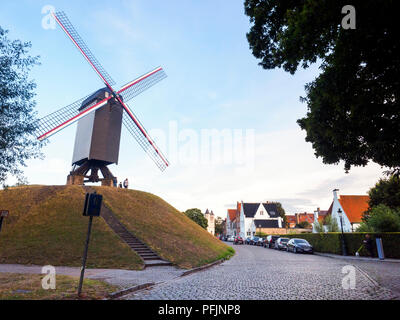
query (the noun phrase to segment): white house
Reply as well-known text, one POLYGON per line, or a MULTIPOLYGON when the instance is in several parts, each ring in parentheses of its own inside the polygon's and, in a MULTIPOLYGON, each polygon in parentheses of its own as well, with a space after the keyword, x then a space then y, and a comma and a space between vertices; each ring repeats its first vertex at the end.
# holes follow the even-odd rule
POLYGON ((272 228, 282 228, 282 218, 280 217, 276 203, 269 202, 263 203, 243 203, 242 201, 240 208, 240 222, 239 235, 244 238, 253 236, 257 233, 257 228, 264 228, 258 225, 272 226, 272 228), (267 222, 261 222, 263 221, 269 221, 267 222))
MULTIPOLYGON (((340 231, 343 224, 343 232, 352 232, 356 231, 362 220, 363 214, 368 208, 369 196, 365 195, 342 195, 338 196, 337 192, 340 190, 336 189, 333 192, 333 200, 327 214, 332 216, 333 219, 335 219, 340 231), (340 212, 342 215, 342 220, 340 217, 340 212)), ((318 219, 318 214, 316 211, 316 219, 318 219)))
POLYGON ((229 209, 227 210, 226 229, 226 235, 229 236, 236 236, 237 234, 236 214, 236 209, 229 209))

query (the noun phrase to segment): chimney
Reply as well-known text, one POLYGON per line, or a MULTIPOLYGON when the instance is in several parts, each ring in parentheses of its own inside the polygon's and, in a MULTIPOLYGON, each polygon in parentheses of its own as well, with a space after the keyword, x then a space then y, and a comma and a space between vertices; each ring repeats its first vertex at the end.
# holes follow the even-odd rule
POLYGON ((333 191, 334 201, 337 200, 338 200, 337 191, 339 191, 339 189, 334 189, 333 191))

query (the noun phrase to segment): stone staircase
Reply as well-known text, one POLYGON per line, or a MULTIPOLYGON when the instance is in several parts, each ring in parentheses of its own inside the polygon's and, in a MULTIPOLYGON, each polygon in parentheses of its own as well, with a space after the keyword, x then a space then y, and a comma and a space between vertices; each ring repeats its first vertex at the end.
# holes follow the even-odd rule
POLYGON ((120 223, 120 222, 117 218, 109 208, 103 204, 101 210, 101 216, 115 233, 137 253, 143 260, 145 264, 145 267, 158 266, 169 266, 173 264, 168 261, 162 259, 154 252, 142 242, 127 230, 124 225, 120 223))

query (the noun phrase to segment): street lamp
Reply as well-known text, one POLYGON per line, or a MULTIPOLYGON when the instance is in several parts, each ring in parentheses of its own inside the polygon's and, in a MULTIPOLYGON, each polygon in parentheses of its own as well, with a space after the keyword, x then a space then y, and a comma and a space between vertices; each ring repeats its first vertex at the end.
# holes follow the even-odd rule
POLYGON ((342 252, 343 256, 346 256, 347 254, 344 238, 343 223, 343 213, 341 209, 339 208, 337 212, 339 217, 340 217, 341 228, 342 234, 342 252))

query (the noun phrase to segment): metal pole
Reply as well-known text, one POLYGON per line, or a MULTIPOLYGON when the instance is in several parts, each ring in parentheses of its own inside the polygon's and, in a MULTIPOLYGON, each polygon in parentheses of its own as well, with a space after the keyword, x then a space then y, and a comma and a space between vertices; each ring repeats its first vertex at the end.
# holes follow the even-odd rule
POLYGON ((87 256, 89 243, 91 231, 93 216, 90 216, 89 219, 88 229, 85 247, 83 256, 82 265, 81 271, 79 284, 78 291, 78 296, 82 295, 81 294, 84 276, 85 269, 86 265, 87 256))
POLYGON ((342 255, 345 256, 347 255, 345 244, 344 237, 343 224, 342 217, 340 217, 341 224, 342 236, 342 255))
POLYGON ((0 232, 1 230, 4 217, 0 217, 0 232))

